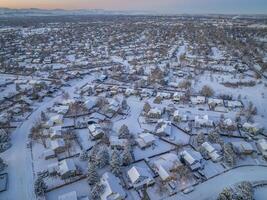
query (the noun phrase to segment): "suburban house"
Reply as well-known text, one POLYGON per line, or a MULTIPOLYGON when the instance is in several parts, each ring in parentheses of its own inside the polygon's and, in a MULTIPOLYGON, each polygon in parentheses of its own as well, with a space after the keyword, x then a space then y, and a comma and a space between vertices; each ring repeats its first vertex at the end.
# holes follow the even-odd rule
POLYGON ((88 126, 89 132, 92 137, 92 139, 97 140, 95 139, 100 139, 104 134, 104 132, 100 126, 101 125, 95 124, 91 124, 89 125, 88 126))
POLYGON ((202 168, 202 164, 201 163, 203 159, 200 153, 190 149, 191 150, 185 150, 180 153, 181 159, 190 169, 194 171, 194 170, 198 170, 198 169, 202 168))
POLYGON ((101 180, 101 184, 104 186, 104 190, 100 197, 101 199, 102 200, 121 200, 125 199, 127 194, 125 192, 120 182, 120 179, 116 177, 116 176, 109 172, 105 172, 102 176, 100 182, 101 180))
POLYGON ((85 104, 85 107, 89 110, 95 107, 97 103, 95 99, 87 99, 89 100, 85 101, 84 106, 85 104))
POLYGON ((234 141, 236 142, 231 142, 232 145, 234 150, 237 154, 253 154, 251 153, 255 152, 255 150, 251 144, 247 142, 243 141, 234 141))
POLYGON ((50 134, 50 138, 53 139, 61 138, 62 136, 62 126, 52 126, 54 127, 50 127, 50 132, 49 130, 50 134))
POLYGON ((205 104, 206 100, 207 99, 203 96, 191 96, 190 99, 191 103, 195 105, 198 104, 205 104))
POLYGON ((209 157, 210 157, 213 162, 217 162, 221 160, 222 158, 222 157, 219 153, 217 149, 219 148, 214 147, 216 146, 208 142, 204 142, 202 145, 202 147, 204 147, 207 152, 209 157))
POLYGON ((52 140, 50 143, 50 148, 57 154, 61 153, 65 151, 65 143, 63 139, 54 139, 56 140, 52 140))
POLYGON ((139 134, 137 139, 136 140, 137 143, 139 147, 143 149, 152 145, 153 145, 156 140, 155 136, 149 133, 143 133, 139 134))
POLYGON ((110 142, 110 147, 114 149, 115 148, 119 149, 123 149, 127 147, 128 143, 128 140, 126 139, 121 139, 117 136, 110 136, 109 140, 110 142))
POLYGON ((195 116, 195 121, 194 119, 195 125, 195 127, 199 127, 197 128, 204 127, 212 127, 213 125, 213 121, 209 119, 208 115, 203 115, 205 116, 195 116))
POLYGON ((73 160, 71 159, 66 159, 59 162, 59 169, 58 171, 62 179, 66 179, 76 175, 77 169, 73 160))
POLYGON ((254 124, 250 123, 247 122, 243 124, 242 128, 243 130, 248 132, 252 134, 257 134, 263 131, 264 130, 263 126, 257 123, 252 123, 254 124))
POLYGON ((154 108, 150 109, 151 110, 147 113, 147 117, 151 118, 160 119, 162 114, 162 110, 161 110, 157 108, 154 108))
POLYGON ((171 136, 172 132, 172 125, 170 121, 162 121, 162 120, 158 122, 159 127, 160 128, 156 129, 156 134, 160 136, 171 136))
POLYGON ((243 107, 243 105, 240 101, 228 100, 224 100, 224 103, 226 107, 234 109, 232 108, 239 108, 243 107))
POLYGON ((266 139, 259 139, 257 142, 257 147, 262 155, 266 158, 267 158, 267 143, 266 139))
POLYGON ((63 115, 59 114, 57 115, 55 115, 50 118, 46 123, 45 126, 49 128, 56 125, 62 125, 63 123, 63 115))
POLYGON ((153 162, 153 167, 163 181, 167 181, 172 179, 172 172, 177 169, 181 166, 184 165, 180 162, 179 158, 176 154, 172 153, 169 153, 162 155, 157 159, 153 162))
POLYGON ((154 180, 152 176, 148 170, 148 169, 135 166, 134 166, 126 172, 129 178, 131 183, 135 189, 139 189, 143 187, 144 186, 148 186, 154 184, 155 181, 154 180))

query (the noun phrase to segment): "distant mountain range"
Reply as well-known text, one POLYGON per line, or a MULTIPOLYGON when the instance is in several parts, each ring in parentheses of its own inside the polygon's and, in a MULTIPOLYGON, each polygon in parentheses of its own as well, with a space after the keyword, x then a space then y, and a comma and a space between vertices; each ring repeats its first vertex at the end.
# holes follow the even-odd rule
POLYGON ((0 8, 0 17, 17 16, 51 16, 70 15, 129 15, 148 14, 153 14, 148 12, 142 11, 114 11, 99 9, 89 9, 91 10, 85 9, 72 10, 56 9, 39 9, 37 8, 21 9, 20 9, 0 8))

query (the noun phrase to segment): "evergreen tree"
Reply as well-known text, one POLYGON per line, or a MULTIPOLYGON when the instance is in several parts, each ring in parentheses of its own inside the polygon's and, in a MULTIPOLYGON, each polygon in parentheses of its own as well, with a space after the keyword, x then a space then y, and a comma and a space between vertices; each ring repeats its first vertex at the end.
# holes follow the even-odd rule
POLYGON ((125 148, 122 153, 122 164, 126 166, 130 165, 134 160, 132 156, 131 151, 130 152, 129 148, 125 148))
POLYGON ((117 176, 119 176, 121 173, 121 168, 122 162, 121 164, 120 152, 119 154, 118 150, 115 149, 112 153, 110 164, 112 173, 116 175, 117 176))
POLYGON ((109 162, 109 153, 106 147, 105 146, 100 148, 99 148, 97 153, 96 154, 95 160, 98 167, 101 168, 105 167, 109 162))
POLYGON ((0 156, 0 172, 4 170, 7 166, 4 162, 4 161, 0 156))
POLYGON ((88 170, 87 181, 89 185, 94 185, 99 182, 100 177, 99 176, 96 170, 96 168, 94 164, 89 164, 88 166, 88 170))
POLYGON ((47 186, 41 177, 38 177, 35 182, 34 185, 34 189, 36 196, 44 196, 45 194, 45 192, 47 188, 47 186))
POLYGON ((119 138, 124 139, 129 139, 130 137, 130 133, 128 128, 127 125, 123 124, 119 130, 119 138))

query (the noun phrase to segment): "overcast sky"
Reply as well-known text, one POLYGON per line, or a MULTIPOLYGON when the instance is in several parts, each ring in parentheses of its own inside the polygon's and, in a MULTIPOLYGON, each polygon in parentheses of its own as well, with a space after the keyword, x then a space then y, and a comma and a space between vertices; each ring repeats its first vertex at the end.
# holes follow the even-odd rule
POLYGON ((267 14, 267 0, 0 0, 0 7, 21 8, 45 8, 52 9, 56 8, 69 9, 96 9, 119 10, 129 10, 152 11, 164 13, 221 13, 252 14, 254 13, 267 14))

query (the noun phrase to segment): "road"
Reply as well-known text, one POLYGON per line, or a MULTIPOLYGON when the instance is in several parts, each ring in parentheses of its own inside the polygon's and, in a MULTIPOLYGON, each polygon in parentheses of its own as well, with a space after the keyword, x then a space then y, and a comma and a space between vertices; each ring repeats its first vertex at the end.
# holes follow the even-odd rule
MULTIPOLYGON (((41 112, 52 106, 55 102, 61 100, 61 94, 51 99, 47 100, 38 105, 38 107, 32 113, 11 135, 12 147, 5 152, 0 155, 5 160, 8 165, 8 190, 0 194, 0 199, 7 200, 32 200, 36 199, 34 193, 33 189, 34 175, 32 172, 33 171, 31 154, 30 150, 26 146, 27 141, 30 130, 34 123, 40 116, 41 112)), ((77 87, 81 86, 87 83, 92 81, 92 76, 87 76, 82 79, 72 82, 70 87, 65 87, 61 89, 67 90, 71 97, 73 97, 77 87)))
POLYGON ((252 181, 250 182, 258 181, 267 180, 267 167, 261 166, 245 166, 247 167, 242 167, 236 168, 220 175, 213 178, 203 183, 196 186, 194 191, 186 195, 179 193, 167 199, 170 200, 197 200, 195 199, 202 200, 215 200, 220 192, 224 189, 222 188, 228 187, 236 183, 243 181, 252 181))

